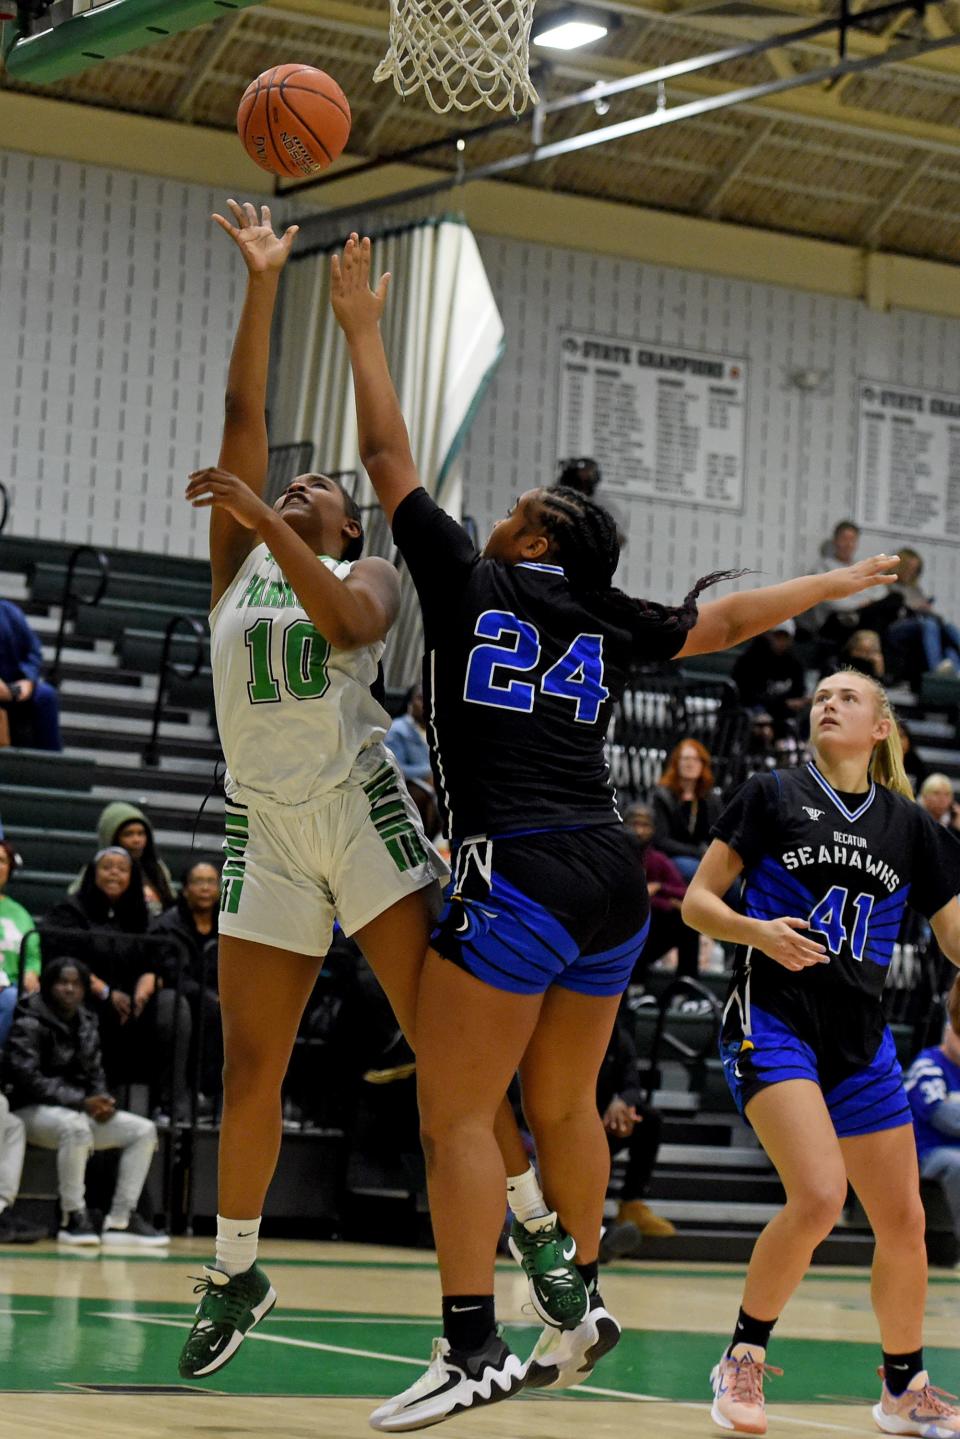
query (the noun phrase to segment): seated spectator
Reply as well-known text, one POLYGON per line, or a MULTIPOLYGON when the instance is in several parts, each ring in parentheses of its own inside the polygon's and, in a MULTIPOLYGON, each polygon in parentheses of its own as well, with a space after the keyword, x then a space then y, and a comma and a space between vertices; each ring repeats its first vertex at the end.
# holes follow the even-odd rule
POLYGON ((879 634, 875 631, 864 629, 858 629, 848 639, 842 648, 839 663, 841 668, 851 668, 872 678, 883 684, 888 683, 885 661, 879 634))
POLYGON ((163 978, 165 987, 174 990, 179 980, 180 992, 190 1007, 192 1018, 192 1039, 189 1074, 197 1074, 201 1093, 201 1108, 207 1108, 205 1101, 215 1099, 222 1091, 223 1045, 218 986, 217 949, 220 888, 220 869, 215 863, 197 859, 182 875, 180 894, 174 907, 152 920, 148 933, 163 936, 169 941, 163 978))
POLYGON ((168 1109, 174 1095, 179 1096, 178 1117, 184 1117, 187 1101, 187 1059, 192 1019, 186 1000, 163 988, 158 971, 166 967, 161 943, 145 944, 148 916, 139 869, 126 849, 116 846, 100 850, 85 870, 79 891, 52 908, 44 920, 43 955, 66 952, 83 960, 91 971, 89 987, 98 1011, 105 1066, 111 1086, 143 1081, 150 1085, 153 1108, 168 1109))
POLYGON ((636 838, 643 855, 650 901, 650 928, 643 952, 635 968, 632 982, 641 983, 650 965, 674 948, 678 951, 677 974, 695 977, 698 971, 699 949, 699 934, 683 923, 680 910, 687 886, 676 865, 653 845, 654 819, 651 807, 642 803, 633 803, 624 813, 624 823, 636 838))
POLYGON ((12 1114, 5 1094, 0 1089, 0 1244, 32 1243, 47 1237, 46 1230, 30 1223, 13 1212, 20 1185, 25 1154, 26 1136, 23 1122, 12 1114))
POLYGON ((697 740, 687 737, 675 746, 652 797, 656 848, 671 859, 687 883, 691 879, 710 842, 710 832, 720 810, 719 796, 715 790, 709 751, 697 740))
POLYGON ((774 629, 756 637, 735 663, 732 674, 744 706, 753 713, 766 713, 774 721, 775 737, 779 738, 793 729, 793 722, 806 703, 806 683, 804 667, 794 651, 795 622, 788 619, 774 629))
POLYGON ((8 600, 0 600, 0 706, 8 717, 11 739, 14 744, 54 751, 62 750, 59 717, 59 697, 56 689, 39 677, 43 661, 40 642, 19 606, 8 600))
POLYGON ((937 613, 934 599, 926 593, 919 583, 924 561, 916 550, 905 546, 899 548, 900 562, 897 581, 891 592, 897 594, 902 602, 904 614, 890 629, 890 638, 894 644, 905 648, 911 645, 923 648, 923 670, 956 673, 960 668, 960 630, 937 613))
POLYGON ((906 1073, 905 1084, 912 1112, 921 1176, 940 1183, 951 1212, 955 1234, 960 1242, 960 975, 954 981, 947 1000, 947 1017, 940 1046, 922 1050, 906 1073))
POLYGON ((918 801, 937 823, 956 828, 959 823, 953 785, 949 777, 943 773, 935 772, 928 775, 921 785, 918 801))
POLYGON ((82 963, 66 956, 48 963, 42 974, 40 992, 26 997, 20 1006, 5 1051, 5 1072, 15 1116, 23 1122, 28 1143, 56 1151, 61 1214, 60 1242, 77 1245, 113 1244, 166 1245, 170 1239, 135 1213, 157 1144, 156 1128, 149 1119, 118 1109, 104 1076, 96 1018, 83 1004, 89 990, 89 973, 82 963), (102 1232, 98 1234, 85 1203, 85 1169, 91 1151, 115 1147, 122 1150, 116 1186, 102 1232))
POLYGON ((5 840, 0 840, 0 1048, 1 1050, 11 1027, 17 1002, 22 946, 24 950, 23 988, 26 993, 34 992, 39 988, 40 948, 34 921, 26 909, 6 894, 7 884, 19 859, 12 844, 5 840))
POLYGON ((929 768, 919 756, 911 734, 905 723, 898 718, 896 722, 902 746, 904 768, 916 795, 930 773, 929 768))
MULTIPOLYGON (((139 866, 147 906, 151 917, 168 909, 174 904, 173 883, 170 870, 156 852, 152 827, 141 809, 125 801, 113 801, 105 807, 98 820, 98 849, 102 850, 116 845, 127 850, 131 857, 139 866)), ((83 874, 82 870, 67 891, 71 895, 78 892, 83 874)))
POLYGON ((407 692, 405 713, 394 720, 385 738, 384 742, 394 755, 406 780, 409 791, 417 806, 428 838, 433 838, 441 827, 425 728, 422 687, 417 683, 407 692))
MULTIPOLYGON (((890 594, 886 586, 876 586, 851 596, 824 602, 811 613, 822 638, 830 644, 842 645, 853 630, 868 628, 881 632, 898 617, 901 608, 899 596, 890 594)), ((860 528, 852 520, 842 520, 835 526, 831 539, 826 545, 821 567, 825 571, 848 567, 855 562, 860 535, 860 528)))
POLYGON ((598 1076, 597 1101, 612 1155, 628 1144, 629 1156, 614 1227, 608 1230, 601 1245, 603 1258, 636 1252, 641 1236, 668 1237, 676 1233, 675 1225, 653 1211, 644 1199, 656 1161, 661 1139, 662 1122, 657 1112, 642 1102, 638 1069, 638 1055, 629 1015, 621 1008, 598 1076))

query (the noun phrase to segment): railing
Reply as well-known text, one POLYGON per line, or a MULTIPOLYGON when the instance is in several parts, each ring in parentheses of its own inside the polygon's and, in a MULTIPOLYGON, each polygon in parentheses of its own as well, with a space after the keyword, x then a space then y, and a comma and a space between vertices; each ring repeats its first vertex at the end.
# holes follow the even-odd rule
POLYGON ((195 617, 188 615, 179 615, 171 618, 166 627, 158 672, 157 693, 154 706, 150 739, 142 755, 143 764, 157 768, 160 759, 159 728, 166 699, 169 679, 174 677, 187 681, 192 680, 199 672, 204 660, 206 633, 203 626, 195 617), (181 626, 194 636, 196 648, 192 662, 188 666, 171 658, 171 651, 175 634, 181 626))
POLYGON ((298 475, 309 472, 313 466, 314 445, 309 441, 271 446, 268 452, 268 467, 264 498, 267 503, 272 505, 284 488, 298 475))
POLYGON ((2 533, 6 525, 9 516, 10 508, 9 492, 5 484, 0 481, 0 533, 2 533))
POLYGON ((672 672, 641 674, 632 677, 614 713, 609 736, 608 751, 612 777, 621 798, 646 798, 659 780, 669 751, 682 739, 688 737, 700 740, 710 752, 716 784, 724 790, 746 779, 746 759, 751 719, 741 705, 737 688, 726 678, 693 678, 672 672))
POLYGON ((69 556, 60 603, 60 616, 53 663, 48 673, 49 681, 55 685, 59 680, 62 650, 68 621, 74 619, 78 604, 97 605, 106 593, 109 576, 109 561, 103 552, 91 546, 83 545, 75 548, 69 556), (74 590, 75 572, 80 559, 85 556, 91 556, 98 573, 96 586, 90 598, 74 590))

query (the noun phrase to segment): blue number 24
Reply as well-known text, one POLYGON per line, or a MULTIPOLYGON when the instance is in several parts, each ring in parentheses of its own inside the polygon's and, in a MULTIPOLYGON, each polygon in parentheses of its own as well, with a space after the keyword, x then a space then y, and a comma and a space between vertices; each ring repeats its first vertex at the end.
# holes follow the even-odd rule
MULTIPOLYGON (((481 614, 476 622, 475 634, 488 642, 476 645, 469 656, 463 696, 467 702, 528 713, 533 711, 538 686, 517 676, 536 669, 541 653, 540 636, 535 626, 507 611, 490 610, 481 614)), ((602 705, 610 691, 604 686, 603 639, 601 635, 580 634, 557 661, 541 676, 539 688, 542 693, 567 700, 575 704, 575 720, 582 723, 595 723, 602 705)))

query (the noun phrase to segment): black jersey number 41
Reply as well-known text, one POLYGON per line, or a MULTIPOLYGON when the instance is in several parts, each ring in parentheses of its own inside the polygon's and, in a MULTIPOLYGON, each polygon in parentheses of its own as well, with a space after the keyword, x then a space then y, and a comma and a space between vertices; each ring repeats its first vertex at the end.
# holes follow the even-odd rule
POLYGON ((610 691, 604 686, 603 635, 581 633, 554 664, 544 672, 537 685, 518 676, 538 669, 542 651, 540 634, 533 624, 508 611, 488 609, 477 618, 474 634, 488 642, 475 645, 468 658, 463 696, 467 702, 524 713, 532 713, 538 692, 569 701, 575 706, 574 719, 579 723, 594 724, 610 691))

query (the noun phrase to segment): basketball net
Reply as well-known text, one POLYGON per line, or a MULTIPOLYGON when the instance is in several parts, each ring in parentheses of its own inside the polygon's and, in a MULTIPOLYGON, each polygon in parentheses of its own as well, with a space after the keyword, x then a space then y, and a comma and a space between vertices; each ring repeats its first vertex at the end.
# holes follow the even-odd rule
POLYGON ((529 41, 535 0, 390 0, 389 47, 372 78, 377 82, 392 78, 397 92, 404 97, 422 88, 433 111, 445 113, 454 108, 466 112, 484 103, 494 110, 510 109, 515 115, 539 98, 529 78, 529 41))

